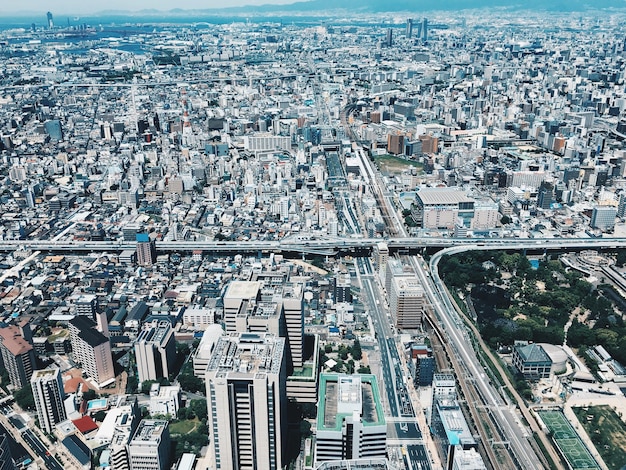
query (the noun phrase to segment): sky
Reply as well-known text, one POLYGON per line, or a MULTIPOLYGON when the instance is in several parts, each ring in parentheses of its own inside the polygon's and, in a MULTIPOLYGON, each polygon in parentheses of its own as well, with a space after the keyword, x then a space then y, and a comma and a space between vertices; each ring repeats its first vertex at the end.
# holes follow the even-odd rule
POLYGON ((1 0, 0 14, 12 14, 41 12, 45 15, 47 11, 61 15, 67 14, 72 15, 97 13, 103 11, 121 10, 126 11, 136 11, 145 9, 170 10, 175 8, 186 9, 202 9, 231 7, 249 5, 274 4, 282 4, 293 3, 297 0, 164 0, 106 0, 102 2, 97 2, 86 0, 1 0))

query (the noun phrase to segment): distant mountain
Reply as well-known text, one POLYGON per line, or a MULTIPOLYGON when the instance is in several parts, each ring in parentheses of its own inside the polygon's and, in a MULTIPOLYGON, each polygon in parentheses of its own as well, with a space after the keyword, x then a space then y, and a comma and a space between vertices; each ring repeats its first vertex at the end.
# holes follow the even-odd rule
POLYGON ((626 8, 626 0, 487 0, 439 0, 435 2, 422 0, 311 0, 298 2, 286 5, 267 5, 232 8, 226 10, 242 10, 267 12, 271 11, 302 12, 311 13, 332 10, 347 10, 353 12, 365 12, 422 11, 449 10, 480 9, 493 7, 509 10, 541 10, 570 12, 603 9, 621 9, 626 8))

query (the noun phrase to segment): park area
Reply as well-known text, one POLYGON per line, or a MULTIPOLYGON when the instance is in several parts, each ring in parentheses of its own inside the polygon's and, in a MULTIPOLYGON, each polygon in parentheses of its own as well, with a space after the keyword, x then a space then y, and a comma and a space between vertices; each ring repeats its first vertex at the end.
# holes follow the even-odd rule
POLYGON ((609 469, 620 469, 626 466, 626 425, 614 410, 609 406, 603 405, 601 406, 579 407, 573 408, 574 413, 592 441, 609 469))
POLYGON ((421 172, 423 168, 422 164, 416 161, 398 157, 386 154, 388 155, 375 156, 375 162, 381 172, 381 173, 389 175, 401 174, 405 170, 412 168, 416 168, 418 172, 421 172))
POLYGON ((561 411, 552 411, 544 410, 536 412, 547 428, 560 453, 567 462, 572 470, 600 470, 599 466, 583 443, 578 435, 561 411))

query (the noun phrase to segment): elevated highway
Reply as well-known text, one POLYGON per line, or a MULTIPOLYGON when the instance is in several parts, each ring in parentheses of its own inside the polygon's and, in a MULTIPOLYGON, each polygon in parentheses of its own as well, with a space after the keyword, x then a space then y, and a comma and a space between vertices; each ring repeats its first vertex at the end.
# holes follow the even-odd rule
MULTIPOLYGON (((156 242, 157 251, 162 253, 171 252, 191 252, 196 251, 226 253, 291 252, 332 255, 342 251, 363 250, 371 249, 381 242, 385 242, 391 251, 406 250, 416 250, 424 248, 457 248, 461 251, 492 250, 547 250, 610 249, 626 248, 626 238, 565 238, 549 239, 489 238, 484 239, 436 237, 398 237, 385 239, 377 238, 353 238, 329 237, 322 239, 298 239, 288 238, 278 241, 168 241, 156 242)), ((37 250, 44 252, 118 252, 126 250, 135 250, 136 242, 120 241, 79 241, 49 240, 1 240, 0 251, 37 250)))

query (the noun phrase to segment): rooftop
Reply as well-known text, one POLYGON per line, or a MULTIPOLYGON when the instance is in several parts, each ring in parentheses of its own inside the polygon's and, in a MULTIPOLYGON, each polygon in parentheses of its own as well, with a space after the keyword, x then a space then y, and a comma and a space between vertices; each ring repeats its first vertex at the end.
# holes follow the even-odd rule
POLYGON ((27 352, 33 348, 31 344, 23 338, 19 327, 15 326, 9 326, 4 328, 0 328, 0 343, 14 356, 18 356, 27 352))
POLYGON ((463 414, 456 401, 450 401, 446 400, 437 402, 437 408, 450 445, 459 445, 457 444, 469 445, 473 444, 475 441, 463 414))
POLYGON ((472 202, 473 200, 467 196, 466 192, 455 189, 447 188, 422 188, 417 193, 417 197, 425 204, 453 204, 465 202, 472 202))
POLYGON ((357 412, 364 425, 385 425, 385 420, 375 375, 367 374, 350 376, 335 374, 321 374, 319 387, 320 393, 317 422, 318 422, 318 429, 333 430, 340 430, 343 422, 346 418, 351 417, 357 412))
POLYGON ((208 371, 216 371, 220 375, 234 374, 253 375, 261 372, 279 374, 284 356, 285 340, 270 334, 263 333, 259 334, 253 333, 232 333, 227 336, 222 336, 215 347, 208 366, 208 371))
POLYGON ((515 346, 515 348, 524 362, 551 362, 551 359, 541 346, 541 345, 534 343, 526 345, 520 346, 515 346))
POLYGON ((144 419, 140 423, 133 437, 131 442, 135 442, 139 441, 144 442, 153 442, 156 446, 160 440, 162 435, 168 426, 168 421, 164 420, 157 420, 144 419))

